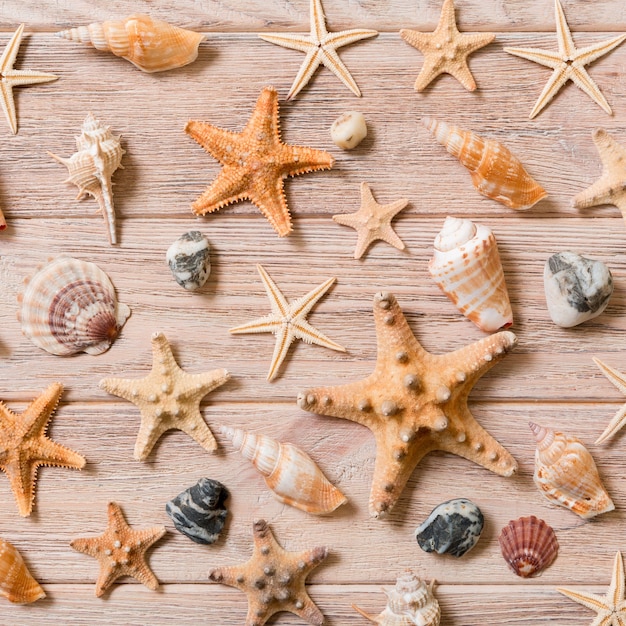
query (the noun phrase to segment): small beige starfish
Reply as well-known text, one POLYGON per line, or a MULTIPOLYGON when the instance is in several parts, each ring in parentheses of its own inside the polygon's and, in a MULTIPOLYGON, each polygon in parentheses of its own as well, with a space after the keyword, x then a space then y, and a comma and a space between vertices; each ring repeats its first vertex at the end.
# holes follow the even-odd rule
POLYGON ((357 231, 358 238, 354 255, 355 260, 361 258, 369 246, 376 240, 382 240, 401 251, 406 247, 391 226, 391 220, 408 204, 408 200, 402 199, 386 205, 381 205, 376 202, 367 183, 363 182, 361 186, 361 207, 356 213, 334 215, 333 220, 340 224, 351 227, 357 231))
POLYGON ((13 87, 42 83, 57 80, 59 76, 30 70, 14 70, 13 68, 19 49, 25 24, 21 24, 11 38, 0 58, 0 92, 1 98, 0 103, 13 134, 17 134, 17 119, 14 99, 12 91, 13 87))
POLYGON ((571 80, 609 114, 613 114, 610 106, 596 84, 586 71, 585 66, 603 56, 621 44, 626 39, 626 35, 621 35, 580 49, 576 48, 561 5, 559 0, 555 0, 556 24, 559 52, 528 48, 515 48, 505 47, 503 51, 553 69, 553 73, 543 90, 530 114, 530 119, 534 118, 548 104, 567 81, 571 80))
POLYGON ((295 97, 308 82, 319 66, 323 65, 333 72, 354 94, 360 97, 361 93, 351 74, 340 59, 337 53, 337 49, 363 39, 375 36, 379 33, 373 30, 357 29, 328 33, 326 26, 326 20, 320 0, 310 0, 310 34, 306 36, 297 34, 277 33, 259 34, 260 38, 264 40, 286 48, 300 51, 306 54, 305 58, 287 96, 287 100, 295 97))
POLYGON ((312 343, 338 351, 345 352, 345 348, 332 341, 310 324, 306 319, 308 314, 316 303, 326 294, 336 279, 330 278, 320 285, 296 301, 289 303, 277 286, 261 265, 257 265, 257 269, 264 284, 271 305, 272 313, 242 325, 229 329, 232 334, 262 333, 271 332, 276 336, 275 348, 267 380, 271 381, 275 378, 291 344, 296 339, 300 339, 307 343, 312 343))
MULTIPOLYGON (((612 419, 605 430, 596 441, 595 444, 603 443, 617 433, 626 423, 626 405, 623 405, 618 411, 612 419)), ((603 373, 614 386, 626 395, 626 376, 620 372, 609 366, 594 356, 593 360, 603 373)))
POLYGON ((598 596, 591 593, 562 588, 557 588, 557 591, 578 603, 596 612, 597 614, 590 626, 626 626, 626 602, 624 598, 625 584, 623 562, 621 552, 617 551, 615 558, 612 579, 606 596, 598 596))
POLYGON ((468 90, 473 92, 476 88, 476 84, 469 68, 467 61, 469 55, 492 42, 495 38, 495 34, 491 33, 461 34, 457 27, 453 0, 445 0, 437 28, 431 33, 402 29, 399 34, 404 40, 424 54, 424 63, 415 83, 415 89, 420 92, 438 76, 443 73, 448 73, 458 80, 468 90))

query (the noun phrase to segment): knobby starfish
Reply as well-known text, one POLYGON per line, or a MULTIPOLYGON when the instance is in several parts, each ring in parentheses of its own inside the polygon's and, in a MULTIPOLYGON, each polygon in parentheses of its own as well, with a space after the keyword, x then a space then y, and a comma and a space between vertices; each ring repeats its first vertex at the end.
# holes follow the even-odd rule
POLYGON ((112 502, 108 503, 108 526, 101 536, 90 538, 78 538, 71 541, 70 545, 73 549, 97 559, 100 565, 100 572, 96 585, 95 597, 101 597, 106 590, 116 579, 126 575, 131 576, 152 590, 156 590, 159 584, 156 577, 146 562, 146 551, 166 533, 165 526, 157 526, 135 530, 128 525, 118 504, 112 502))
MULTIPOLYGON (((626 404, 618 410, 605 430, 596 441, 595 444, 603 443, 617 433, 626 423, 626 404)), ((593 357, 593 360, 603 373, 614 386, 626 395, 626 376, 620 372, 602 362, 599 358, 593 357)))
POLYGON ((309 81, 319 66, 323 65, 333 72, 356 96, 361 96, 361 92, 350 73, 338 56, 337 49, 361 40, 375 36, 379 33, 373 30, 357 29, 328 33, 326 26, 326 20, 320 0, 310 0, 310 34, 306 36, 297 34, 277 33, 259 34, 259 38, 283 47, 304 52, 306 56, 286 98, 289 100, 296 96, 309 81))
POLYGON ((20 46, 25 24, 21 24, 13 35, 0 57, 0 103, 13 134, 17 134, 17 119, 13 91, 13 87, 42 83, 57 80, 58 76, 46 73, 29 70, 17 70, 13 69, 20 46))
POLYGON ((179 367, 172 353, 171 348, 165 336, 161 332, 152 334, 153 365, 149 375, 141 379, 104 378, 100 381, 99 386, 109 393, 125 399, 136 405, 141 410, 141 425, 135 445, 134 458, 142 461, 146 459, 154 446, 163 433, 171 429, 178 429, 186 433, 208 451, 214 451, 217 447, 216 441, 200 412, 199 405, 203 397, 229 380, 230 375, 226 369, 217 369, 199 374, 188 374, 179 367))
POLYGON ((626 626, 626 602, 624 598, 625 584, 623 562, 621 552, 617 551, 615 558, 612 579, 607 594, 602 597, 591 593, 562 588, 557 588, 557 591, 578 603, 596 612, 597 615, 590 626, 626 626))
POLYGON ((362 424, 371 430, 376 440, 376 459, 369 504, 370 514, 376 517, 382 516, 394 506, 414 469, 425 455, 434 450, 450 452, 473 461, 499 475, 510 476, 517 470, 517 464, 509 452, 476 422, 467 405, 468 396, 476 381, 507 354, 516 343, 516 335, 507 331, 499 332, 451 353, 436 355, 427 352, 415 338, 394 296, 388 293, 378 293, 374 299, 374 316, 377 335, 378 355, 374 372, 363 380, 345 385, 310 389, 298 395, 298 404, 301 408, 319 414, 342 418, 362 424))
POLYGON ((608 53, 621 44, 626 38, 626 34, 579 49, 575 45, 562 8, 559 0, 555 0, 556 26, 559 51, 555 52, 541 49, 504 47, 504 51, 514 55, 553 69, 553 73, 543 90, 530 114, 530 119, 534 118, 547 105, 569 79, 588 95, 609 114, 613 114, 610 106, 596 84, 586 71, 585 66, 608 53))
POLYGON ((273 87, 265 87, 259 97, 255 108, 244 130, 240 133, 231 132, 203 122, 189 121, 184 130, 199 143, 203 148, 224 166, 213 184, 192 204, 193 211, 199 215, 213 212, 231 203, 247 199, 258 207, 281 238, 292 231, 291 219, 284 192, 284 178, 318 170, 330 169, 334 163, 333 157, 327 152, 306 147, 284 144, 280 140, 278 97, 273 87))
POLYGON ((324 616, 309 596, 305 588, 305 582, 307 575, 327 557, 328 551, 326 547, 318 547, 302 552, 287 552, 277 542, 266 521, 258 520, 253 523, 254 550, 251 559, 242 565, 214 569, 209 572, 209 579, 241 590, 248 596, 248 610, 245 626, 263 626, 271 616, 280 611, 288 611, 315 625, 322 625, 324 616))
POLYGON ((361 186, 361 207, 356 213, 334 215, 333 220, 340 224, 354 228, 357 232, 358 237, 354 255, 355 260, 361 258, 369 246, 376 240, 382 240, 398 249, 402 250, 406 247, 391 226, 391 220, 408 204, 408 200, 402 199, 386 205, 381 205, 376 202, 367 183, 363 182, 361 186))
POLYGON ((8 476, 18 506, 19 514, 24 517, 29 516, 32 512, 38 468, 42 466, 52 466, 82 469, 87 461, 81 455, 53 441, 46 436, 47 427, 63 392, 63 385, 54 382, 44 392, 34 399, 24 412, 20 415, 15 414, 0 402, 0 467, 8 476))
POLYGON ((272 313, 242 325, 229 329, 232 334, 264 333, 269 331, 276 336, 275 348, 267 378, 268 382, 275 378, 291 344, 296 339, 300 339, 307 343, 312 343, 338 351, 345 352, 345 348, 329 339, 306 320, 308 314, 316 303, 321 299, 337 279, 331 278, 294 302, 289 303, 277 286, 261 265, 257 265, 257 269, 260 275, 270 302, 272 313))
POLYGON ((422 92, 436 77, 443 73, 448 73, 458 80, 468 91, 475 91, 476 85, 467 61, 469 55, 492 42, 495 38, 495 34, 491 33, 461 34, 458 29, 455 18, 455 9, 453 0, 445 0, 438 25, 435 31, 428 33, 405 29, 400 30, 400 36, 408 43, 424 54, 424 63, 415 83, 415 89, 422 92))

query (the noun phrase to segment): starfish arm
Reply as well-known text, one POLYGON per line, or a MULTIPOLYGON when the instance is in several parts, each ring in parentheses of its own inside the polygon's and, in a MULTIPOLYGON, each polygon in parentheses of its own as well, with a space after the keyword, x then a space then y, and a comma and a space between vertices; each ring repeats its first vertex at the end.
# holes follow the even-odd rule
POLYGON ((552 69, 560 68, 564 63, 562 57, 556 52, 539 49, 527 48, 521 48, 503 47, 505 52, 515 56, 529 60, 552 69))
POLYGON ((289 308, 289 304, 276 284, 262 265, 258 264, 256 267, 262 281, 271 306, 272 313, 276 316, 285 317, 289 308))
POLYGON ((310 36, 317 42, 322 41, 328 34, 326 23, 326 19, 321 1, 322 0, 310 0, 310 36))
POLYGON ((626 149, 615 141, 616 140, 603 129, 598 129, 593 134, 593 139, 597 149, 604 168, 607 172, 616 171, 620 173, 625 180, 626 178, 626 149))
POLYGON ((53 74, 40 72, 32 70, 8 70, 3 76, 3 80, 12 87, 50 82, 58 79, 59 77, 53 74))
POLYGON ((267 380, 270 381, 275 378, 286 356, 290 346, 294 342, 295 336, 292 327, 285 323, 278 328, 275 333, 275 345, 270 367, 267 376, 267 380))
MULTIPOLYGON (((626 404, 618 410, 618 411, 612 419, 605 430, 596 441, 595 444, 603 443, 616 434, 626 423, 626 404)), ((598 365, 607 378, 621 391, 626 394, 626 381, 624 377, 621 373, 605 364, 597 358, 593 358, 594 362, 598 365)))
POLYGON ((81 553, 97 558, 99 555, 99 547, 102 537, 79 538, 74 539, 70 542, 70 546, 75 550, 81 553))
POLYGON ((408 29, 401 29, 399 34, 404 41, 424 54, 430 50, 433 37, 432 33, 424 33, 419 31, 408 29))
POLYGON ((473 76, 470 70, 466 59, 460 59, 456 62, 447 64, 445 71, 459 81, 462 85, 465 88, 469 91, 475 91, 477 86, 473 76))
POLYGON ((466 63, 467 56, 493 42, 496 36, 495 33, 475 33, 473 34, 462 34, 460 38, 463 45, 466 49, 466 53, 464 56, 464 62, 466 63))
POLYGON ((545 106, 547 106, 554 97, 569 78, 568 73, 562 69, 557 68, 553 72, 550 78, 546 84, 529 116, 530 120, 538 115, 545 106))
POLYGON ((226 383, 230 378, 230 373, 225 369, 217 369, 195 374, 191 374, 184 372, 176 381, 175 388, 175 392, 183 400, 194 400, 199 401, 212 391, 226 383))
POLYGON ((377 238, 382 240, 399 250, 405 250, 405 245, 404 243, 389 224, 384 224, 377 233, 377 238))
POLYGON ((306 591, 304 593, 299 595, 298 599, 303 603, 303 607, 299 609, 295 607, 287 609, 291 612, 295 614, 308 623, 317 626, 321 626, 324 622, 324 616, 320 610, 311 599, 306 591))
POLYGON ((362 225, 363 221, 360 217, 360 211, 355 213, 345 214, 337 214, 332 216, 332 218, 336 223, 350 227, 356 230, 362 225))
POLYGON ((262 33, 257 36, 263 40, 285 48, 299 51, 305 53, 309 53, 313 49, 317 49, 318 45, 314 43, 308 35, 304 35, 283 33, 262 33))
POLYGON ((620 550, 616 554, 614 562, 614 567, 612 579, 605 598, 611 603, 612 608, 616 608, 624 599, 625 587, 624 569, 622 556, 620 550))
POLYGON ((167 421, 158 419, 155 415, 146 415, 147 411, 142 412, 140 428, 137 437, 134 449, 134 458, 139 461, 145 461, 150 454, 157 442, 164 433, 172 427, 167 421))
POLYGON ((13 492, 20 516, 26 517, 31 514, 34 502, 35 494, 35 487, 37 475, 37 463, 34 462, 16 461, 0 466, 1 469, 5 471, 9 479, 12 492, 13 492))
POLYGON ((605 174, 589 187, 582 191, 574 197, 572 204, 576 209, 584 209, 600 205, 607 204, 618 206, 619 197, 614 194, 614 188, 611 184, 612 177, 605 174))
POLYGON ((100 379, 99 388, 110 394, 127 400, 138 406, 138 399, 142 399, 144 395, 141 390, 142 385, 146 380, 145 378, 139 379, 126 379, 109 377, 109 378, 100 379))
POLYGON ((230 334, 242 334, 265 333, 269 332, 276 333, 284 323, 273 314, 269 314, 269 315, 259 318, 247 323, 229 329, 230 334))
POLYGON ((572 58, 576 52, 576 48, 568 25, 565 16, 564 12, 559 0, 555 0, 555 12, 556 28, 559 51, 562 56, 566 58, 572 58))
POLYGON ((57 407, 63 391, 63 386, 59 383, 52 383, 49 387, 31 402, 20 418, 19 422, 24 432, 30 435, 44 434, 48 423, 52 415, 57 407))
POLYGON ((607 114, 612 115, 612 110, 606 99, 596 84, 583 67, 574 67, 570 77, 572 81, 603 109, 607 114))
POLYGON ((288 101, 292 99, 305 87, 321 63, 322 62, 320 56, 321 50, 318 46, 308 51, 290 88, 290 90, 286 98, 288 101))
POLYGON ((244 168, 236 166, 224 166, 214 181, 193 203, 191 207, 193 211, 196 215, 203 215, 214 212, 223 207, 251 197, 249 189, 250 185, 249 175, 244 168))
POLYGON ((184 432, 206 450, 212 452, 216 450, 218 446, 216 441, 209 427, 202 417, 199 411, 194 412, 186 419, 176 422, 176 428, 184 432))
POLYGON ((346 349, 342 346, 331 340, 305 320, 301 320, 293 324, 294 332, 295 337, 309 344, 315 344, 337 351, 346 352, 346 349))
POLYGON ((12 36, 9 42, 5 48, 0 59, 0 75, 5 75, 6 72, 12 69, 18 54, 25 25, 21 24, 12 36))
POLYGON ((443 64, 438 63, 436 58, 432 56, 424 57, 423 65, 414 83, 414 89, 419 92, 423 91, 432 81, 440 75, 447 72, 447 68, 443 64))
POLYGON ((626 395, 626 376, 617 370, 607 365, 595 356, 593 360, 610 382, 621 392, 626 395))
POLYGON ((248 196, 250 199, 260 210, 280 237, 288 235, 292 230, 292 223, 290 214, 285 197, 283 180, 280 175, 276 175, 269 181, 265 178, 253 179, 251 185, 248 196))
POLYGON ((373 37, 379 35, 378 31, 363 29, 353 29, 329 33, 328 35, 324 40, 323 46, 326 48, 331 47, 335 49, 351 44, 364 39, 373 37))
POLYGON ((328 152, 321 150, 294 145, 280 144, 278 151, 281 162, 281 176, 296 176, 313 171, 331 169, 334 164, 334 159, 328 152))
POLYGON ((86 463, 85 458, 79 454, 47 438, 42 438, 33 443, 29 448, 31 459, 39 465, 62 467, 77 469, 83 469, 86 463))
POLYGON ((318 286, 294 302, 290 305, 289 312, 293 319, 302 318, 306 317, 313 307, 328 291, 337 280, 333 277, 328 279, 318 286))
POLYGON ((357 242, 355 247, 354 256, 355 259, 360 259, 365 253, 369 247, 373 242, 377 240, 375 233, 371 230, 366 228, 357 228, 357 242))
POLYGON ((100 570, 98 578, 96 582, 96 588, 95 593, 96 597, 101 597, 106 591, 117 579, 124 574, 117 568, 100 562, 100 570))
POLYGON ((156 590, 159 586, 159 582, 156 576, 145 562, 143 562, 132 568, 128 573, 134 578, 151 590, 156 590))
POLYGON ((238 151, 235 149, 240 142, 241 134, 219 128, 208 123, 191 120, 187 122, 184 130, 191 137, 208 153, 222 164, 227 165, 234 166, 238 164, 238 151))
POLYGON ((408 205, 408 199, 401 199, 387 205, 382 206, 381 210, 382 218, 391 220, 394 217, 408 205))
POLYGON ((351 90, 357 97, 361 97, 361 92, 354 79, 345 65, 341 60, 334 48, 324 47, 320 56, 321 62, 339 78, 343 84, 351 90))
POLYGON ((599 596, 586 592, 573 590, 566 588, 558 588, 555 590, 578 603, 590 609, 598 612, 603 611, 610 611, 607 601, 604 597, 599 596))
POLYGON ((457 34, 459 33, 456 21, 455 12, 455 8, 453 0, 444 0, 442 7, 439 21, 435 32, 442 32, 452 34, 457 34))
POLYGON ((576 65, 587 65, 610 52, 626 40, 626 35, 620 35, 605 41, 594 44, 581 49, 577 50, 574 59, 576 65))

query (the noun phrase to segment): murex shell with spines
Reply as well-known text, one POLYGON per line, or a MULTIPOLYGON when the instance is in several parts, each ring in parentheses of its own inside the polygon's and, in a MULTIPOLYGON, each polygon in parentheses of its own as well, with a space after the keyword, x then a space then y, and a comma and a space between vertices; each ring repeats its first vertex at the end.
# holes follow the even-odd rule
POLYGON ((57 258, 39 270, 29 281, 23 294, 19 297, 21 305, 18 315, 23 333, 37 346, 54 355, 69 355, 82 352, 94 355, 100 354, 109 349, 130 314, 129 306, 117 302, 114 288, 108 276, 95 264, 63 255, 57 258))
POLYGON ((44 591, 39 584, 30 573, 23 560, 18 550, 8 541, 0 539, 0 594, 6 597, 10 602, 20 604, 31 603, 46 596, 44 591))

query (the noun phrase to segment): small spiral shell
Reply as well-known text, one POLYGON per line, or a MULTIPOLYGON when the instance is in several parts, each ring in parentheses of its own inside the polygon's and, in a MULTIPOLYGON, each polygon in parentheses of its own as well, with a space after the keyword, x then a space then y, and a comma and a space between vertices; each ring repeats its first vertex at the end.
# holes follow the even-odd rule
POLYGON ((0 594, 6 597, 9 601, 20 604, 31 603, 47 596, 39 584, 32 576, 26 566, 19 552, 12 544, 0 538, 0 594))

